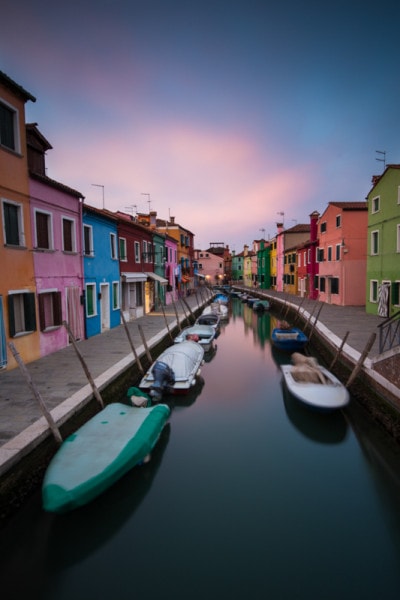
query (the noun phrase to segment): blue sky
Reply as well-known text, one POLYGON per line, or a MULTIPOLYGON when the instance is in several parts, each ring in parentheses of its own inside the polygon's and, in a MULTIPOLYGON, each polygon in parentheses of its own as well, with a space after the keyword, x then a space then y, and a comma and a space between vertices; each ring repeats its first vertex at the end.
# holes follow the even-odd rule
POLYGON ((49 0, 3 0, 0 69, 35 96, 36 103, 27 103, 27 122, 35 122, 54 148, 47 153, 48 176, 80 191, 88 204, 102 207, 102 184, 106 209, 146 212, 151 208, 162 218, 172 217, 195 234, 195 246, 204 249, 212 242, 223 242, 238 252, 261 236, 273 237, 283 211, 285 227, 309 222, 309 214, 317 209, 321 214, 329 201, 363 201, 370 189, 372 175, 382 173, 381 151, 386 151, 387 164, 400 162, 398 112, 400 81, 398 73, 398 28, 400 8, 386 2, 346 1, 283 0, 275 5, 266 1, 179 1, 93 0, 60 4, 49 0))

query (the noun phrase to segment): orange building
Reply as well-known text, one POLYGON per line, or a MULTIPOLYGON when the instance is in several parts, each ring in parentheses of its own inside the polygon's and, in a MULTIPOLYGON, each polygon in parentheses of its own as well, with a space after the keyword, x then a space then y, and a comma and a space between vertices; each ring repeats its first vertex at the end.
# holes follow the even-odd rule
POLYGON ((0 262, 1 266, 0 289, 0 368, 13 368, 17 365, 7 343, 11 340, 25 363, 39 358, 40 354, 37 308, 35 298, 35 283, 30 221, 29 184, 25 122, 25 105, 27 101, 37 101, 34 97, 6 75, 0 71, 0 200, 1 204, 0 215, 0 262))

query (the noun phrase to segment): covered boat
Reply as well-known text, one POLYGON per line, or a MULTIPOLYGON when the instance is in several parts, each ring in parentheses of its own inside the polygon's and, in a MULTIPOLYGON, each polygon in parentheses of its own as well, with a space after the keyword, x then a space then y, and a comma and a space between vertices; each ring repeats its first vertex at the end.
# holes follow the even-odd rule
POLYGON ((205 307, 202 313, 203 315, 213 313, 219 316, 221 320, 227 320, 229 317, 229 313, 228 306, 224 304, 221 304, 216 302, 212 302, 211 304, 205 307))
POLYGON ((149 390, 149 393, 153 400, 160 401, 164 393, 187 392, 191 387, 195 385, 197 377, 199 376, 204 357, 204 349, 199 343, 192 341, 183 341, 167 348, 152 365, 139 383, 139 389, 149 390))
POLYGON ((308 341, 308 338, 300 329, 293 327, 289 328, 273 328, 271 335, 271 340, 275 347, 281 350, 292 352, 295 352, 304 348, 308 341))
POLYGON ((135 466, 146 461, 157 441, 170 415, 170 408, 164 404, 143 408, 132 407, 121 403, 112 403, 104 408, 64 441, 52 459, 45 474, 42 489, 43 506, 46 511, 60 513, 66 512, 88 503, 101 494, 135 466))
POLYGON ((197 319, 195 323, 195 324, 204 325, 209 325, 213 327, 216 331, 218 333, 220 329, 220 322, 221 320, 219 315, 210 311, 206 313, 203 310, 203 312, 197 319))
POLYGON ((216 335, 216 330, 211 325, 199 324, 195 324, 185 328, 175 337, 174 342, 176 343, 180 343, 184 341, 191 340, 196 342, 202 345, 205 352, 207 352, 211 347, 216 335))
POLYGON ((315 377, 301 376, 296 365, 281 365, 284 380, 288 390, 292 395, 306 405, 322 410, 330 411, 344 407, 349 403, 349 393, 345 386, 329 371, 322 366, 318 365, 318 372, 315 372, 315 377))

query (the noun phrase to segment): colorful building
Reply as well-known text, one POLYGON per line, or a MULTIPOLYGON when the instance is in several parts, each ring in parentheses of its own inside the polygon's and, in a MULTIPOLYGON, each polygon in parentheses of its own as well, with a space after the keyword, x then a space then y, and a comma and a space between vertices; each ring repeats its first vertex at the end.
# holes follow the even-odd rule
POLYGON ((27 142, 30 185, 31 230, 33 245, 34 270, 39 313, 38 328, 40 332, 40 355, 44 356, 66 347, 69 343, 69 334, 63 326, 63 321, 67 322, 72 335, 77 340, 84 339, 84 321, 82 301, 83 286, 82 235, 82 208, 83 196, 77 191, 47 177, 45 166, 45 153, 52 147, 39 131, 36 124, 28 124, 27 129, 27 142))
POLYGON ((366 312, 384 317, 389 317, 400 310, 400 165, 387 165, 384 172, 381 176, 373 178, 373 186, 367 196, 368 206, 367 261, 366 274, 366 312))
POLYGON ((0 72, 0 235, 0 263, 2 267, 2 275, 0 279, 0 368, 14 369, 17 365, 8 345, 12 341, 23 362, 30 362, 40 357, 40 339, 38 327, 38 313, 36 299, 32 235, 29 198, 30 194, 26 145, 25 104, 29 101, 36 102, 35 98, 5 74, 0 72))
POLYGON ((365 291, 368 211, 366 202, 330 202, 318 220, 318 235, 319 243, 317 253, 317 258, 319 265, 319 275, 318 279, 319 299, 324 302, 345 306, 365 306, 365 291))

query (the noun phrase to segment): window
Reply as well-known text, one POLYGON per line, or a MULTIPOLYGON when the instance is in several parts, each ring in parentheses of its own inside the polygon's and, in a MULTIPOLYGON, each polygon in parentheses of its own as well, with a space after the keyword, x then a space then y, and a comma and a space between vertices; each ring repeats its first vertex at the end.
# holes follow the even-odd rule
POLYGON ((36 331, 35 297, 34 293, 26 292, 19 292, 8 296, 9 326, 10 337, 15 337, 21 334, 36 331))
POLYGON ((341 245, 339 244, 338 243, 335 247, 335 260, 340 260, 341 254, 341 245))
POLYGON ((371 232, 371 255, 377 255, 379 252, 379 231, 375 231, 371 232))
POLYGON ((322 248, 318 248, 317 251, 317 262, 323 262, 324 260, 324 249, 322 248))
POLYGON ((45 331, 62 325, 61 291, 50 291, 48 292, 43 292, 38 295, 39 307, 39 316, 40 330, 45 331))
POLYGON ((119 298, 119 282, 113 282, 112 285, 112 294, 113 310, 115 310, 119 309, 120 305, 119 298))
POLYGON ((84 255, 87 256, 94 256, 93 239, 93 231, 92 226, 87 225, 83 225, 83 235, 84 251, 84 255))
POLYGON ((144 239, 142 243, 143 247, 143 260, 144 262, 148 262, 148 254, 147 241, 145 240, 144 239))
POLYGON ((341 227, 341 215, 337 215, 336 218, 336 226, 337 228, 341 227))
POLYGON ((331 293, 334 294, 339 294, 339 278, 334 277, 332 278, 331 279, 331 293))
POLYGON ((19 152, 18 123, 18 112, 9 105, 0 102, 0 145, 13 151, 19 152))
POLYGON ((7 201, 3 201, 3 219, 4 237, 6 245, 21 246, 25 246, 25 237, 23 225, 22 210, 22 206, 19 204, 7 201))
POLYGON ((329 262, 332 261, 332 248, 330 245, 327 250, 328 250, 327 257, 327 259, 329 262))
POLYGON ((41 249, 48 249, 48 250, 53 248, 52 237, 51 218, 51 214, 39 211, 35 211, 36 242, 36 248, 41 249))
POLYGON ((119 252, 120 260, 123 261, 127 261, 127 243, 125 238, 119 238, 119 252))
POLYGON ((75 232, 74 221, 70 219, 63 217, 62 220, 63 245, 63 252, 76 252, 75 232))
POLYGON ((110 253, 111 259, 117 259, 117 251, 116 238, 116 234, 114 233, 110 233, 110 253))
POLYGON ((327 229, 327 225, 326 221, 324 222, 322 222, 320 227, 321 233, 325 233, 327 229))
POLYGON ((319 288, 320 292, 325 292, 325 279, 324 277, 320 277, 319 280, 319 288))
POLYGON ((96 284, 92 283, 88 283, 90 284, 86 284, 86 316, 89 317, 97 315, 96 292, 96 284))
POLYGON ((370 302, 375 303, 377 303, 378 299, 378 281, 376 280, 370 280, 370 302))
POLYGON ((134 243, 135 257, 135 261, 136 263, 140 263, 141 262, 140 257, 140 242, 135 241, 134 243))
POLYGON ((374 213, 378 212, 380 209, 380 197, 378 196, 374 198, 373 197, 371 204, 371 212, 374 213))

